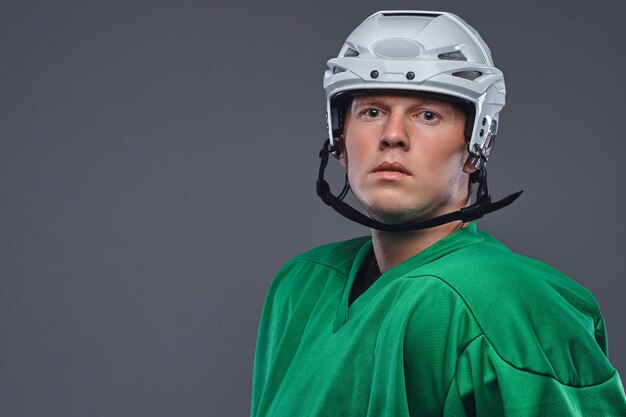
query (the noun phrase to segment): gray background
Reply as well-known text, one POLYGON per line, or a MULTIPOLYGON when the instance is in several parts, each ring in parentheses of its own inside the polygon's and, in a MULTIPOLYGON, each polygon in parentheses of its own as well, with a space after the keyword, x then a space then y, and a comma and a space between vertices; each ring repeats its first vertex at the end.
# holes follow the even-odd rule
POLYGON ((623 159, 626 154, 624 100, 626 94, 623 8, 615 2, 553 1, 549 2, 461 1, 383 2, 365 1, 270 2, 182 1, 61 1, 2 1, 0 11, 0 403, 2 416, 205 416, 248 415, 255 335, 264 296, 273 274, 286 259, 315 245, 367 233, 322 205, 313 192, 318 150, 325 136, 322 76, 326 60, 335 55, 351 29, 378 8, 416 8, 454 11, 480 30, 506 76, 508 94, 497 145, 489 166, 491 192, 497 198, 522 188, 526 193, 511 207, 482 220, 479 225, 519 252, 550 263, 590 289, 601 305, 609 331, 611 358, 622 377, 626 375, 624 199, 623 159))

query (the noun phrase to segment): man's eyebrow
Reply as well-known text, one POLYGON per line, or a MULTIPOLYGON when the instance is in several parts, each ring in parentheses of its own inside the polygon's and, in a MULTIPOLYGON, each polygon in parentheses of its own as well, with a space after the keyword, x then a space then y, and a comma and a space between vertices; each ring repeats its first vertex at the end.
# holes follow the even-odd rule
POLYGON ((446 101, 440 100, 425 99, 421 104, 422 105, 435 106, 439 106, 447 108, 454 108, 454 106, 450 103, 446 101))
POLYGON ((353 104, 358 105, 378 104, 381 100, 380 98, 372 97, 367 97, 365 98, 356 98, 353 100, 353 104))
MULTIPOLYGON (((420 106, 439 106, 447 108, 452 108, 455 106, 453 104, 443 100, 432 99, 428 97, 420 97, 420 101, 413 103, 415 107, 420 106)), ((384 106, 386 104, 382 98, 374 97, 356 97, 353 101, 353 105, 358 106, 376 105, 380 105, 384 106)))

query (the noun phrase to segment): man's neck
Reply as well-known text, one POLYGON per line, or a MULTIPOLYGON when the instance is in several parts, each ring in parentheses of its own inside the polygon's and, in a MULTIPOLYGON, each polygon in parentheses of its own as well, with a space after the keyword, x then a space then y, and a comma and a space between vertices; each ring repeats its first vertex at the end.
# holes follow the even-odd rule
POLYGON ((440 240, 468 225, 457 221, 432 228, 408 232, 387 232, 376 230, 371 230, 374 253, 381 273, 385 272, 408 259, 416 255, 440 240))

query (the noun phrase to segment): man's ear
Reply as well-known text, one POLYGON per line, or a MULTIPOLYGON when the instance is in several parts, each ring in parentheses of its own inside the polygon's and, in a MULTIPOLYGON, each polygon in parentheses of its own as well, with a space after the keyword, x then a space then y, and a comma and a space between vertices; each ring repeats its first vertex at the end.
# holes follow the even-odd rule
MULTIPOLYGON (((471 174, 477 170, 477 165, 479 164, 480 158, 476 156, 469 154, 467 159, 462 170, 466 173, 471 174)), ((487 159, 491 152, 493 145, 495 141, 490 137, 487 141, 484 150, 483 148, 483 153, 487 159)), ((495 136, 492 137, 495 138, 495 136)))
POLYGON ((340 135, 337 139, 337 146, 340 164, 346 169, 347 167, 347 155, 345 151, 345 140, 343 135, 340 135))
POLYGON ((468 155, 463 167, 463 172, 468 174, 472 174, 473 173, 477 170, 476 166, 479 160, 479 158, 471 155, 468 155))

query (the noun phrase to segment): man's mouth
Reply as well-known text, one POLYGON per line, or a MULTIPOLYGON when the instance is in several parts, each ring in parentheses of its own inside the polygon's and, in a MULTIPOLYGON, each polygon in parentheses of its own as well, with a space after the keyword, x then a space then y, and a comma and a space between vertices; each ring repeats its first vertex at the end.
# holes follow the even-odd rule
POLYGON ((397 162, 392 162, 386 161, 374 167, 373 172, 394 172, 403 174, 407 175, 411 175, 410 171, 404 167, 401 163, 397 162))

